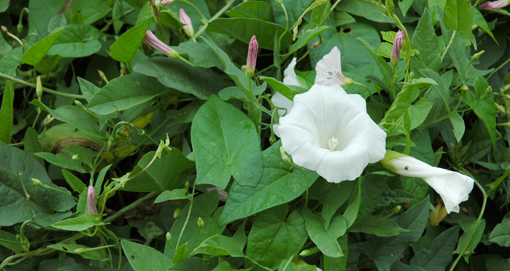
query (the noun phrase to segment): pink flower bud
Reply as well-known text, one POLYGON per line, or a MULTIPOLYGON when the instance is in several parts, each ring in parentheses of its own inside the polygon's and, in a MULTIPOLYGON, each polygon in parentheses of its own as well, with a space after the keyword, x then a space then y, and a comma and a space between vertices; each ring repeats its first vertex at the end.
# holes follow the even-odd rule
POLYGON ((484 4, 479 5, 480 8, 493 9, 499 9, 507 6, 510 2, 509 0, 498 0, 496 1, 491 1, 483 3, 484 4))
POLYGON ((181 8, 179 12, 179 14, 180 22, 184 24, 183 29, 187 36, 191 38, 192 37, 194 36, 194 31, 192 23, 190 18, 182 8, 181 8))
POLYGON ((150 30, 147 30, 143 43, 157 50, 170 57, 177 58, 178 58, 179 54, 178 53, 156 37, 150 30))
POLYGON ((98 214, 98 212, 95 200, 96 194, 95 190, 93 186, 89 186, 88 190, 87 203, 89 211, 89 214, 98 214))
POLYGON ((160 2, 160 6, 164 6, 169 4, 173 2, 175 0, 163 0, 160 2))
POLYGON ((251 39, 249 45, 247 61, 246 67, 247 65, 247 74, 249 75, 253 75, 255 69, 257 57, 258 49, 258 43, 256 39, 256 38, 255 34, 251 39))
POLYGON ((395 67, 397 65, 400 59, 400 51, 403 45, 403 40, 404 42, 405 37, 404 33, 400 30, 399 30, 396 35, 394 40, 390 61, 395 67))
POLYGON ((207 192, 209 192, 215 190, 217 191, 219 196, 219 200, 223 202, 226 202, 228 195, 229 194, 225 191, 219 188, 215 187, 209 187, 211 188, 207 188, 207 192))

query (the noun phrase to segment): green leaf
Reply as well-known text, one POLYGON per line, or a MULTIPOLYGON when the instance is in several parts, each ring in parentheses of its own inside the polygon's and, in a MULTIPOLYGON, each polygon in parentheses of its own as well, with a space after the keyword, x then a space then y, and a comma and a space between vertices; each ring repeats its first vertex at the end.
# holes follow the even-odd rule
POLYGON ((231 175, 241 186, 256 186, 262 175, 262 156, 261 156, 257 130, 253 122, 240 111, 231 105, 223 101, 218 97, 214 95, 198 110, 193 121, 191 129, 191 139, 196 157, 197 171, 197 184, 211 184, 220 188, 225 189, 229 183, 231 175))
POLYGON ((399 227, 409 230, 397 236, 387 237, 377 237, 375 236, 369 239, 363 246, 370 258, 373 259, 378 270, 389 271, 390 266, 396 261, 398 261, 400 256, 409 244, 416 241, 421 237, 428 219, 429 211, 429 204, 430 200, 428 196, 425 199, 402 214, 392 219, 397 223, 399 227))
POLYGON ((58 213, 61 212, 66 212, 76 205, 72 198, 61 193, 34 185, 31 179, 34 178, 39 180, 44 184, 69 194, 69 190, 54 185, 49 178, 43 166, 36 160, 23 151, 0 142, 0 194, 3 195, 0 199, 0 217, 2 217, 2 226, 10 226, 31 219, 31 213, 25 195, 25 188, 28 195, 30 195, 30 205, 33 211, 32 214, 36 214, 35 222, 43 226, 47 226, 53 223, 52 219, 62 219, 62 216, 67 216, 71 213, 58 213), (22 174, 20 178, 20 171, 22 174))
POLYGON ((147 167, 152 159, 154 158, 155 152, 149 152, 143 156, 131 173, 130 176, 137 176, 125 184, 120 190, 138 192, 155 192, 175 189, 179 187, 189 175, 194 172, 194 163, 186 158, 179 149, 175 148, 164 148, 161 155, 161 158, 156 158, 152 164, 144 171, 142 172, 143 169, 147 167))
POLYGON ((411 119, 411 130, 413 130, 421 125, 426 119, 434 104, 425 97, 424 97, 414 104, 413 104, 408 107, 408 111, 411 119))
POLYGON ((97 114, 106 115, 118 111, 122 111, 143 103, 148 101, 160 94, 165 90, 156 79, 136 73, 133 73, 125 76, 118 77, 110 81, 109 83, 93 96, 88 105, 88 109, 97 114))
POLYGON ((63 57, 75 57, 75 58, 88 56, 98 52, 101 48, 101 43, 97 40, 99 37, 101 32, 89 25, 81 25, 75 24, 66 26, 60 34, 47 53, 49 55, 59 55, 63 57))
POLYGON ((369 20, 379 23, 389 23, 394 24, 395 22, 392 18, 383 13, 375 4, 367 1, 349 0, 345 0, 340 2, 336 9, 340 11, 344 11, 351 14, 363 17, 369 20))
POLYGON ((167 190, 162 193, 155 199, 154 203, 158 203, 170 200, 189 199, 191 195, 187 195, 187 193, 186 189, 182 188, 183 189, 179 189, 167 190))
POLYGON ((49 35, 48 29, 48 25, 50 21, 54 16, 58 15, 59 10, 63 7, 64 3, 60 0, 42 0, 40 1, 28 1, 28 9, 30 10, 30 14, 28 17, 29 27, 27 32, 31 33, 35 32, 37 35, 36 37, 38 41, 49 35))
POLYGON ((452 113, 449 118, 452 124, 454 129, 453 131, 457 142, 460 142, 464 134, 465 130, 465 124, 463 118, 456 112, 454 113, 452 113))
POLYGON ((22 249, 20 241, 16 239, 16 235, 6 231, 1 231, 0 229, 0 238, 2 241, 1 243, 0 241, 0 245, 5 247, 11 250, 17 254, 21 253, 22 249))
POLYGON ((175 254, 173 258, 173 264, 177 263, 187 258, 189 251, 187 242, 178 248, 177 249, 175 254))
POLYGON ((88 112, 83 108, 78 106, 70 105, 62 106, 56 109, 52 109, 48 107, 43 104, 38 100, 34 100, 30 103, 44 110, 60 121, 67 122, 75 127, 82 132, 89 135, 99 138, 106 139, 105 133, 101 131, 99 126, 97 123, 99 119, 88 112))
POLYGON ((270 209, 260 213, 256 217, 248 237, 248 241, 246 255, 263 265, 273 269, 277 268, 282 260, 288 259, 292 255, 297 255, 307 239, 308 235, 305 228, 305 223, 299 209, 287 216, 289 206, 285 204, 270 209))
POLYGON ((396 222, 387 218, 382 217, 378 216, 372 216, 362 222, 355 227, 348 230, 351 232, 361 232, 375 235, 381 237, 386 237, 395 236, 400 234, 404 232, 408 232, 409 230, 404 229, 400 227, 396 222))
POLYGON ((424 65, 433 71, 438 72, 441 67, 441 57, 439 47, 439 43, 429 11, 426 8, 417 26, 412 38, 412 46, 420 52, 420 58, 424 65))
POLYGON ((203 254, 213 256, 227 256, 229 255, 233 257, 244 257, 244 254, 242 252, 242 248, 240 248, 232 241, 232 237, 229 237, 218 234, 210 237, 202 242, 190 255, 203 254))
MULTIPOLYGON (((359 177, 354 190, 353 193, 352 197, 344 213, 344 216, 347 224, 347 228, 351 227, 357 219, 361 205, 362 191, 362 177, 359 177)), ((329 223, 325 224, 326 228, 330 227, 329 226, 329 223)))
POLYGON ((0 13, 4 12, 8 9, 10 1, 11 0, 1 0, 0 3, 0 13))
POLYGON ((121 241, 122 248, 132 268, 136 271, 159 270, 165 270, 172 265, 172 260, 157 250, 151 247, 136 243, 125 240, 121 241))
MULTIPOLYGON (((281 26, 273 23, 257 19, 249 18, 220 18, 210 22, 207 30, 209 31, 221 33, 228 35, 248 44, 253 35, 255 35, 260 48, 271 50, 274 50, 274 38, 275 34, 279 36, 286 30, 281 26)), ((281 41, 280 48, 284 49, 288 47, 292 38, 290 34, 286 31, 281 41)))
POLYGON ((26 51, 22 56, 21 60, 22 62, 30 65, 35 66, 42 60, 60 35, 64 31, 62 29, 55 32, 41 40, 36 43, 26 50, 26 51))
POLYGON ((82 166, 82 165, 81 161, 72 159, 72 156, 67 154, 59 153, 55 155, 55 154, 47 152, 41 152, 39 153, 35 153, 35 155, 42 158, 48 162, 52 164, 63 168, 77 171, 81 173, 86 173, 86 171, 82 166))
POLYGON ((242 18, 250 18, 259 19, 265 21, 272 21, 272 9, 271 5, 266 2, 262 1, 249 1, 247 2, 243 2, 236 6, 226 13, 231 18, 237 17, 242 18))
POLYGON ((493 144, 494 150, 496 147, 496 136, 497 132, 496 127, 496 109, 495 105, 494 96, 490 87, 486 79, 481 76, 477 76, 474 83, 474 87, 477 94, 477 103, 474 107, 470 105, 473 109, 478 117, 482 120, 487 128, 493 144))
MULTIPOLYGON (((286 9, 289 20, 289 26, 290 28, 314 1, 315 0, 281 0, 286 9)), ((284 12, 281 6, 275 1, 270 1, 273 9, 273 16, 278 24, 285 27, 287 23, 287 20, 284 12)))
POLYGON ((78 178, 67 170, 63 169, 62 172, 62 173, 66 181, 75 192, 81 193, 88 188, 87 187, 79 178, 78 178))
POLYGON ((42 148, 38 138, 39 135, 35 129, 31 127, 28 127, 25 133, 24 142, 24 151, 34 158, 40 163, 44 166, 44 160, 41 158, 36 156, 35 153, 40 152, 42 152, 42 148))
POLYGON ((307 89, 300 86, 286 85, 282 83, 284 82, 279 81, 274 78, 270 77, 262 76, 259 78, 269 84, 272 88, 279 92, 286 97, 292 101, 295 95, 303 93, 307 91, 307 89))
POLYGON ((49 248, 66 253, 70 253, 79 255, 86 259, 104 261, 108 261, 108 258, 99 250, 72 242, 73 243, 59 243, 47 246, 49 248))
POLYGON ((452 254, 458 239, 459 235, 460 227, 456 226, 443 232, 433 240, 428 248, 424 248, 418 251, 413 257, 410 261, 410 265, 422 267, 427 270, 445 270, 452 259, 452 254))
POLYGON ((496 243, 502 247, 510 247, 510 219, 503 219, 501 223, 497 224, 492 231, 489 237, 489 241, 496 243))
MULTIPOLYGON (((187 42, 181 42, 178 46, 173 48, 182 56, 188 56, 190 62, 197 66, 205 68, 216 67, 221 67, 222 65, 221 61, 219 60, 214 51, 210 46, 201 42, 185 41, 187 42)), ((201 71, 199 70, 193 69, 194 73, 201 71)), ((194 76, 195 80, 199 76, 194 76)), ((245 3, 251 3, 250 1, 245 3)))
POLYGON ((263 152, 264 171, 262 177, 256 187, 241 186, 236 181, 232 184, 226 204, 225 209, 220 218, 220 224, 225 225, 238 219, 244 218, 270 208, 276 206, 286 203, 296 198, 304 193, 308 187, 312 185, 318 177, 316 173, 305 169, 306 177, 299 170, 291 171, 292 167, 284 162, 281 158, 280 150, 281 142, 277 142, 263 152))
POLYGON ((102 18, 106 15, 113 9, 107 4, 109 3, 101 0, 97 0, 77 1, 75 0, 69 8, 68 10, 79 12, 79 14, 83 15, 84 19, 84 24, 91 24, 102 18))
POLYGON ((0 109, 0 141, 9 144, 11 140, 11 129, 13 124, 14 118, 14 90, 12 81, 8 80, 5 86, 3 94, 2 103, 0 109))
POLYGON ((471 12, 471 4, 469 0, 447 0, 446 5, 444 11, 444 22, 446 26, 451 30, 456 31, 459 33, 463 33, 470 39, 474 41, 474 37, 471 29, 473 22, 473 16, 471 12))
POLYGON ((326 229, 324 224, 321 220, 318 215, 313 213, 305 206, 302 212, 308 234, 313 242, 314 242, 324 255, 329 257, 336 258, 344 256, 341 248, 337 240, 340 236, 344 235, 347 229, 346 219, 340 215, 335 216, 332 221, 329 227, 326 229))
POLYGON ((289 56, 298 50, 305 46, 316 37, 322 33, 330 27, 328 26, 321 26, 316 28, 307 30, 302 34, 298 36, 298 40, 289 47, 289 52, 284 56, 289 56))
POLYGON ((366 41, 361 38, 357 38, 368 50, 372 56, 375 60, 380 69, 380 70, 383 75, 383 79, 387 82, 391 81, 392 75, 392 69, 389 65, 382 57, 378 56, 377 55, 373 47, 366 41))
POLYGON ((77 78, 81 92, 85 98, 87 102, 90 102, 91 98, 92 100, 93 95, 99 92, 100 88, 98 87, 92 83, 80 77, 77 78))
POLYGON ((120 62, 130 63, 135 56, 145 37, 146 32, 153 18, 151 17, 144 20, 144 21, 128 30, 120 37, 110 46, 110 53, 112 58, 120 62))
MULTIPOLYGON (((140 62, 133 68, 138 73, 157 78, 160 83, 168 87, 179 90, 184 93, 190 93, 203 100, 207 100, 212 94, 216 94, 222 89, 231 84, 224 79, 224 78, 213 72, 207 70, 194 68, 180 60, 166 57, 153 57, 145 61, 140 62), (213 84, 210 82, 216 82, 213 84)), ((217 59, 216 56, 212 56, 212 57, 217 59)))
POLYGON ((398 4, 401 10, 403 15, 406 16, 407 12, 413 3, 415 1, 411 0, 401 0, 403 1, 399 1, 398 4))
POLYGON ((466 261, 468 261, 470 255, 474 253, 474 249, 478 246, 482 238, 486 225, 485 219, 483 219, 475 226, 477 227, 473 229, 475 222, 470 223, 470 224, 461 236, 458 242, 456 250, 453 253, 459 254, 465 248, 467 249, 463 252, 463 256, 466 261), (474 234, 473 232, 474 229, 474 234))
POLYGON ((322 212, 321 212, 326 228, 329 227, 330 222, 332 218, 337 211, 349 198, 352 192, 356 182, 342 182, 337 184, 328 182, 325 179, 321 178, 310 188, 309 193, 309 198, 319 200, 322 204, 322 212))
POLYGON ((94 226, 105 225, 101 222, 102 216, 98 214, 97 215, 91 214, 85 214, 78 217, 66 219, 53 224, 51 226, 58 229, 68 231, 83 231, 88 229, 94 226))
POLYGON ((1 72, 10 76, 15 77, 17 73, 17 70, 18 66, 22 64, 21 62, 21 58, 23 53, 23 48, 21 47, 17 47, 12 50, 11 50, 0 58, 0 72, 1 72))

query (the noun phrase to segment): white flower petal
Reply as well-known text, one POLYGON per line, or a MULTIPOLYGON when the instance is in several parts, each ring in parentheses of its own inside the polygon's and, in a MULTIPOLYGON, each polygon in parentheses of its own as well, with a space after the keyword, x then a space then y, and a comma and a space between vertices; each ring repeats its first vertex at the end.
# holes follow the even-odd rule
POLYGON ((452 171, 431 166, 415 158, 408 156, 401 156, 390 161, 392 165, 396 168, 396 172, 400 175, 408 177, 416 177, 421 178, 431 186, 441 197, 448 212, 459 212, 459 204, 468 199, 469 195, 473 188, 474 184, 474 180, 468 176, 452 171))
POLYGON ((298 82, 297 76, 294 69, 297 63, 297 59, 295 58, 293 58, 293 59, 286 69, 284 71, 284 76, 283 83, 286 85, 302 86, 303 87, 299 81, 298 82))
POLYGON ((340 86, 345 84, 345 78, 342 73, 341 68, 341 55, 339 50, 336 46, 332 48, 331 52, 327 54, 317 63, 316 68, 316 74, 315 83, 321 85, 325 85, 329 84, 338 83, 340 86))
POLYGON ((358 95, 349 95, 338 84, 321 86, 316 84, 308 92, 296 95, 294 101, 294 106, 291 112, 281 119, 279 130, 284 150, 291 155, 296 164, 318 172, 322 177, 331 182, 340 182, 346 180, 354 180, 360 175, 369 162, 376 162, 384 157, 386 134, 370 118, 366 111, 365 101, 358 95))

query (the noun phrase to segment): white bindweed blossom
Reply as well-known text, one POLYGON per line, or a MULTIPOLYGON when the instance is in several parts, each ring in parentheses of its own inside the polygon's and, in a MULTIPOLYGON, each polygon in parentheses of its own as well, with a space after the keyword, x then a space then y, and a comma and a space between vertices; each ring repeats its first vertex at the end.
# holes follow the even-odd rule
POLYGON ((347 94, 342 87, 336 84, 320 86, 316 84, 308 92, 296 95, 294 99, 294 106, 291 112, 280 119, 279 132, 284 150, 291 155, 295 164, 315 171, 328 181, 337 183, 346 180, 353 180, 360 176, 365 167, 370 163, 374 163, 382 159, 385 155, 385 145, 386 133, 371 119, 366 110, 366 101, 358 94, 347 94))
POLYGON ((431 166, 413 157, 402 154, 392 151, 388 151, 387 156, 380 162, 390 170, 400 175, 408 177, 414 177, 421 178, 439 194, 443 201, 448 213, 453 212, 460 212, 459 204, 469 198, 469 194, 472 190, 474 185, 474 180, 468 176, 464 175, 460 173, 440 168, 431 166))
POLYGON ((337 83, 341 86, 346 84, 346 77, 342 74, 341 67, 341 55, 339 50, 336 46, 318 62, 316 66, 316 73, 315 84, 322 85, 328 85, 332 84, 337 83))
MULTIPOLYGON (((289 99, 280 93, 279 92, 275 92, 271 99, 272 103, 276 106, 284 109, 279 109, 278 112, 279 116, 281 117, 289 113, 292 108, 294 103, 289 99)), ((292 85, 295 86, 300 86, 304 87, 298 80, 294 69, 296 64, 296 58, 293 59, 286 69, 284 71, 284 76, 283 83, 288 86, 292 85)), ((279 124, 275 123, 273 126, 274 133, 279 136, 278 128, 279 124)))

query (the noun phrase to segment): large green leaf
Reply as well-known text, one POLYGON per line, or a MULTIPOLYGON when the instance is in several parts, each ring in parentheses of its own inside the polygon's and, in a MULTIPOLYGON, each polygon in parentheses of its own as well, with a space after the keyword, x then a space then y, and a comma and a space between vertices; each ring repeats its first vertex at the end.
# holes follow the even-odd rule
POLYGON ((292 167, 284 162, 281 158, 280 150, 281 142, 277 142, 263 152, 264 171, 261 179, 256 187, 241 186, 236 181, 232 184, 226 204, 225 209, 220 219, 220 224, 225 225, 236 220, 255 214, 259 212, 288 202, 303 194, 306 190, 309 187, 316 181, 318 177, 317 173, 304 169, 306 176, 299 170, 291 171, 292 167))
POLYGON ((9 80, 5 85, 2 101, 0 109, 0 141, 9 144, 11 139, 11 129, 13 124, 14 116, 14 107, 13 109, 14 101, 14 94, 13 83, 9 80))
POLYGON ((336 258, 344 256, 341 248, 337 240, 340 236, 344 235, 347 229, 346 219, 340 215, 335 216, 331 222, 330 226, 327 229, 318 214, 312 213, 306 206, 303 210, 303 216, 305 221, 306 227, 307 232, 311 239, 317 246, 325 256, 336 258))
MULTIPOLYGON (((164 148, 161 155, 161 158, 156 158, 152 164, 144 171, 131 180, 127 182, 121 190, 137 192, 150 192, 157 191, 161 192, 166 190, 170 190, 178 188, 190 174, 194 172, 194 163, 186 158, 177 148, 170 148, 170 150, 164 148)), ((154 157, 155 152, 148 152, 138 163, 130 175, 133 176, 142 171, 154 157)))
POLYGON ((47 53, 50 55, 59 55, 63 57, 82 57, 91 55, 97 52, 101 49, 101 44, 98 40, 101 32, 89 25, 72 24, 65 27, 47 53))
MULTIPOLYGON (((213 72, 207 70, 194 68, 180 60, 166 57, 154 57, 139 63, 134 67, 134 71, 148 76, 155 77, 164 85, 168 87, 173 88, 185 93, 190 93, 203 100, 207 100, 212 94, 216 94, 222 89, 230 85, 224 78, 213 72), (214 81, 214 85, 210 83, 214 81)), ((217 59, 216 55, 211 55, 212 59, 217 59)))
POLYGON ((446 5, 444 9, 444 23, 450 30, 457 31, 457 33, 464 33, 466 36, 474 41, 474 37, 471 29, 473 22, 473 16, 471 12, 471 4, 469 0, 447 0, 446 5))
MULTIPOLYGON (((280 35, 286 30, 282 26, 269 22, 252 18, 221 18, 213 21, 209 24, 208 31, 216 32, 226 34, 235 38, 247 44, 249 43, 253 35, 255 35, 260 48, 271 50, 274 50, 274 39, 275 35, 280 35)), ((288 31, 283 37, 281 41, 280 48, 284 49, 288 47, 292 38, 288 31)))
POLYGON ((56 109, 52 109, 48 107, 43 104, 38 100, 34 100, 30 103, 44 110, 60 121, 69 123, 75 127, 82 132, 89 135, 100 138, 107 139, 103 131, 102 133, 99 126, 97 123, 98 119, 83 108, 78 106, 70 105, 62 106, 56 109))
POLYGON ((99 0, 74 0, 68 10, 79 12, 84 18, 84 24, 91 24, 100 19, 106 15, 112 10, 107 1, 99 0))
MULTIPOLYGON (((177 47, 173 48, 181 55, 185 55, 189 57, 189 61, 195 65, 201 67, 205 68, 216 67, 221 67, 222 64, 210 46, 201 42, 185 41, 187 42, 181 42, 177 47)), ((203 72, 200 70, 196 70, 195 68, 194 72, 203 72)), ((194 79, 197 79, 197 76, 194 76, 194 79)))
POLYGON ((152 20, 152 17, 146 19, 138 25, 133 27, 127 31, 113 43, 110 47, 110 53, 112 58, 120 62, 130 63, 135 56, 146 35, 146 32, 152 20))
POLYGON ((37 40, 41 40, 49 34, 48 27, 49 23, 54 16, 57 16, 59 11, 66 4, 60 0, 30 0, 29 2, 28 9, 30 10, 30 14, 28 17, 29 26, 28 33, 33 33, 34 31, 37 35, 35 36, 37 40))
POLYGON ((377 236, 384 237, 395 236, 400 234, 403 232, 407 232, 408 230, 400 228, 398 224, 394 221, 389 219, 378 216, 373 216, 356 225, 358 226, 349 230, 351 232, 361 232, 366 233, 373 234, 377 236))
POLYGON ((172 260, 157 250, 149 246, 144 245, 136 243, 126 240, 121 241, 122 248, 132 268, 136 271, 161 270, 165 270, 172 265, 172 260))
POLYGON ((307 239, 308 235, 305 228, 305 223, 300 211, 296 210, 287 217, 289 207, 285 204, 270 209, 260 213, 256 217, 248 237, 248 242, 246 255, 263 265, 273 269, 277 268, 281 261, 287 259, 292 255, 297 255, 307 239))
POLYGON ((435 31, 430 12, 426 9, 423 14, 423 15, 418 24, 412 38, 412 46, 420 52, 420 58, 423 63, 427 67, 433 71, 438 72, 441 67, 441 62, 438 38, 435 31))
MULTIPOLYGON (((303 13, 315 0, 281 0, 286 9, 289 21, 289 27, 292 27, 294 24, 303 13)), ((275 1, 270 1, 273 9, 273 14, 276 22, 280 25, 284 27, 286 26, 287 22, 285 14, 281 6, 275 1)))
POLYGON ((118 77, 112 80, 104 87, 93 96, 88 105, 88 108, 96 114, 106 115, 118 111, 122 111, 150 100, 164 91, 159 82, 154 78, 142 75, 137 73, 133 73, 125 76, 118 77))
POLYGON ((443 232, 433 240, 428 248, 424 248, 418 251, 413 257, 410 261, 410 265, 414 266, 418 266, 430 271, 441 270, 445 270, 452 259, 452 253, 458 240, 460 228, 457 226, 449 229, 443 232))
POLYGON ((70 231, 83 231, 90 228, 94 226, 102 225, 105 224, 101 222, 102 217, 101 215, 87 214, 80 215, 82 216, 67 219, 58 222, 51 225, 52 227, 63 230, 70 231))
POLYGON ((392 264, 396 261, 398 261, 400 256, 409 244, 416 241, 421 237, 428 219, 429 209, 429 204, 430 200, 428 196, 425 199, 402 214, 392 219, 394 221, 402 228, 410 230, 397 236, 389 237, 377 237, 375 236, 369 239, 363 246, 366 252, 375 263, 378 270, 389 271, 392 264))
POLYGON ((235 17, 259 19, 265 21, 271 21, 272 19, 271 12, 272 14, 272 9, 271 5, 266 2, 262 1, 246 1, 248 2, 243 2, 238 5, 231 10, 225 13, 230 17, 233 18, 235 17))
POLYGON ((492 231, 489 237, 489 241, 496 243, 502 247, 510 247, 510 219, 506 218, 504 218, 501 223, 497 224, 492 231))
POLYGON ((377 5, 368 1, 349 0, 345 0, 340 2, 336 9, 342 11, 355 15, 360 16, 372 21, 380 23, 396 23, 393 19, 382 12, 377 6, 377 5))
POLYGON ((243 186, 256 186, 262 175, 262 156, 260 150, 259 141, 256 127, 250 119, 243 113, 231 105, 223 101, 218 97, 213 95, 197 112, 193 121, 191 129, 191 139, 195 154, 197 167, 197 184, 211 184, 225 190, 229 182, 232 175, 237 183, 243 186))
POLYGON ((56 191, 36 186, 32 183, 32 178, 38 179, 44 184, 69 194, 67 189, 54 185, 49 178, 43 166, 36 160, 23 151, 0 142, 0 194, 3 195, 0 199, 0 215, 3 226, 10 226, 31 219, 31 216, 35 214, 35 221, 41 225, 47 226, 59 220, 64 216, 69 216, 71 213, 61 213, 67 211, 76 205, 75 201, 70 197, 56 191), (25 191, 31 197, 27 202, 25 191))
MULTIPOLYGON (((21 59, 23 52, 23 48, 21 47, 17 47, 12 50, 11 50, 0 58, 0 72, 1 72, 7 75, 14 77, 16 76, 17 69, 20 64, 21 66, 21 59)), ((7 47, 10 48, 10 46, 7 47)))
POLYGON ((41 62, 41 61, 45 56, 55 42, 59 36, 63 31, 62 29, 55 32, 41 40, 36 43, 26 50, 21 59, 21 61, 27 64, 34 66, 41 62))

